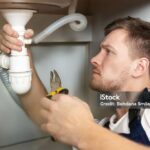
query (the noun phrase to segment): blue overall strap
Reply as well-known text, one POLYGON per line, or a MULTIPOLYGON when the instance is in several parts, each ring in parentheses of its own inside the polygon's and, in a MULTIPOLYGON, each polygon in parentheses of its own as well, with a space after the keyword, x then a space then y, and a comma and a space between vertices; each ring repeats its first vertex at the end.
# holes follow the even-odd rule
POLYGON ((141 116, 140 116, 138 111, 136 109, 137 114, 135 112, 135 111, 133 111, 133 109, 129 110, 129 117, 130 115, 132 116, 132 120, 131 122, 129 121, 130 134, 121 133, 119 134, 125 137, 138 143, 144 144, 145 145, 150 146, 150 142, 146 134, 145 130, 144 130, 142 125, 141 122, 141 116), (138 115, 133 118, 133 113, 134 112, 134 114, 135 115, 138 115))
MULTIPOLYGON (((129 118, 129 128, 131 123, 132 125, 132 121, 133 123, 135 119, 139 116, 140 116, 140 108, 132 108, 132 106, 129 110, 128 116, 129 118)), ((139 96, 137 101, 135 102, 144 102, 142 103, 146 102, 150 102, 150 93, 146 87, 141 93, 139 96)))
MULTIPOLYGON (((148 138, 144 129, 143 128, 141 123, 140 108, 130 108, 128 114, 129 120, 129 124, 130 134, 122 133, 119 134, 125 137, 138 143, 144 144, 145 145, 150 146, 150 142, 148 138)), ((146 87, 141 93, 138 98, 138 101, 143 102, 150 102, 150 93, 146 87)), ((110 121, 109 121, 105 123, 104 127, 109 129, 109 127, 110 121)))
MULTIPOLYGON (((143 128, 141 123, 140 108, 130 108, 129 111, 128 115, 129 119, 129 124, 130 134, 127 134, 121 133, 122 136, 127 137, 127 138, 135 141, 142 144, 150 146, 150 142, 148 138, 144 129, 143 128)), ((149 102, 150 100, 150 93, 149 93, 147 88, 146 87, 140 95, 138 99, 138 101, 143 102, 149 102)))
POLYGON ((109 120, 102 126, 108 129, 111 129, 109 127, 110 121, 109 120))

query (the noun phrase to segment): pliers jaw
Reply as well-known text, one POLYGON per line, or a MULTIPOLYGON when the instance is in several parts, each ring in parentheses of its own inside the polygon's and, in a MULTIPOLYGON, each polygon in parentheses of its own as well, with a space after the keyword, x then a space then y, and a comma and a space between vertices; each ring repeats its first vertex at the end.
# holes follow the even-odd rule
POLYGON ((51 91, 54 91, 58 88, 62 87, 61 82, 61 80, 56 70, 52 70, 54 71, 50 71, 50 83, 51 91))
POLYGON ((51 92, 46 96, 50 99, 52 99, 50 98, 56 94, 62 93, 63 94, 68 94, 69 92, 69 90, 65 88, 62 87, 61 82, 62 84, 60 77, 57 72, 56 70, 52 70, 54 71, 50 71, 50 82, 51 92))

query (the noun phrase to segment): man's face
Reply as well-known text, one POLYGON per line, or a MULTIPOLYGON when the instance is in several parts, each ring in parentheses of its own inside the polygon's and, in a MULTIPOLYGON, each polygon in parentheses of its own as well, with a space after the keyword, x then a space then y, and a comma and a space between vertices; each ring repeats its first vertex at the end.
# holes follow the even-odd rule
POLYGON ((129 47, 127 43, 127 39, 128 35, 127 31, 126 31, 122 29, 117 29, 108 34, 103 41, 100 46, 100 51, 96 56, 91 59, 91 62, 93 66, 92 71, 91 86, 94 90, 105 91, 120 91, 126 89, 131 79, 130 71, 131 67, 131 64, 133 61, 130 56, 129 53, 129 47))

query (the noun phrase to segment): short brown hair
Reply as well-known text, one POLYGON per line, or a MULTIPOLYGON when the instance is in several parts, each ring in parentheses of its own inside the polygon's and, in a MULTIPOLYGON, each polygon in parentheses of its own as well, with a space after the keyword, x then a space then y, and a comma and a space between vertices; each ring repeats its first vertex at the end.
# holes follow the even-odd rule
POLYGON ((150 23, 142 20, 138 18, 128 17, 130 16, 123 18, 121 18, 117 19, 112 22, 105 27, 105 36, 109 34, 111 32, 117 29, 122 29, 126 30, 129 34, 129 44, 135 48, 134 53, 131 54, 133 54, 137 57, 145 57, 149 59, 150 61, 150 23), (136 49, 136 53, 135 51, 136 49))

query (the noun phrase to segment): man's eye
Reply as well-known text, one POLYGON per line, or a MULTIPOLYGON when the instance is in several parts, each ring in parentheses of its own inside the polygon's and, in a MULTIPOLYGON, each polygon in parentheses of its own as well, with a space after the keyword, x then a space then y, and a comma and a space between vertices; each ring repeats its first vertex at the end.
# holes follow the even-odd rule
POLYGON ((112 50, 108 49, 106 49, 107 56, 108 55, 113 54, 114 55, 115 54, 112 50))
POLYGON ((106 49, 107 54, 110 54, 112 52, 110 50, 106 49))

